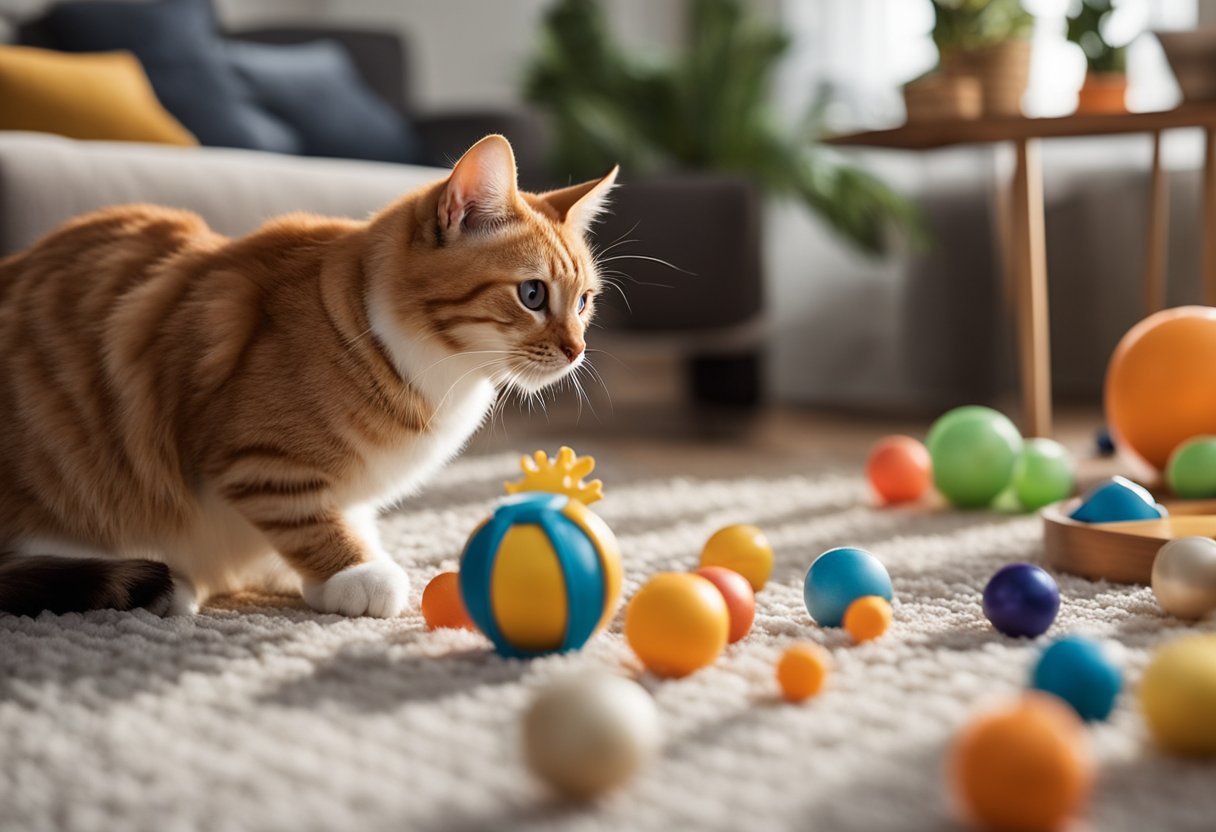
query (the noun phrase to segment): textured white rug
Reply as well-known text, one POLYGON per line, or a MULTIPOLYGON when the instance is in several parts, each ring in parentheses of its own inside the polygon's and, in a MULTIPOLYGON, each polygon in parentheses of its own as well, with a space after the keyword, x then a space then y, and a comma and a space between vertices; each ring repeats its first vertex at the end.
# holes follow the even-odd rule
MULTIPOLYGON (((616 627, 576 655, 520 663, 496 658, 476 633, 426 631, 417 612, 393 623, 319 616, 280 598, 233 602, 191 619, 162 620, 143 613, 0 618, 0 828, 7 830, 209 830, 712 829, 927 830, 954 826, 941 768, 947 742, 975 707, 1021 688, 1037 645, 1001 638, 983 621, 978 596, 988 575, 1006 561, 1040 559, 1040 528, 1035 518, 872 509, 856 476, 826 474, 811 478, 610 482, 607 499, 595 507, 620 536, 626 567, 626 598, 654 571, 693 567, 706 535, 727 522, 752 521, 765 527, 779 554, 775 575, 762 596, 755 631, 712 667, 682 681, 647 684, 656 696, 668 736, 664 754, 633 786, 594 807, 570 807, 551 800, 518 760, 518 718, 534 687, 559 674, 587 667, 637 668, 616 627), (888 565, 897 593, 895 627, 881 641, 858 647, 810 623, 800 598, 803 570, 819 551, 840 543, 867 546, 888 565), (828 693, 797 707, 778 702, 771 668, 782 646, 803 637, 831 646, 838 666, 828 693)), ((1124 695, 1111 722, 1091 729, 1102 770, 1087 825, 1096 830, 1216 830, 1216 765, 1168 759, 1151 750, 1133 697, 1124 695)), ((413 574, 415 602, 429 576, 453 566, 464 540, 515 467, 514 455, 459 461, 422 498, 384 520, 385 542, 413 574)), ((1153 645, 1186 629, 1216 630, 1216 623, 1190 627, 1160 614, 1149 591, 1059 576, 1065 600, 1052 634, 1084 632, 1118 641, 1133 689, 1153 645)))

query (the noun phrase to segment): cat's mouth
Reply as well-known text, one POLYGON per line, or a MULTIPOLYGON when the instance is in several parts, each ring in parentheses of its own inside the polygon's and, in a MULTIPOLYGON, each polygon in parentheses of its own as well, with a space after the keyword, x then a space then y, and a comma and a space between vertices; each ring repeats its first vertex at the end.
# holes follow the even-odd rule
POLYGON ((573 363, 563 359, 559 361, 551 359, 529 361, 511 372, 508 384, 523 393, 534 394, 558 382, 570 374, 582 364, 583 357, 579 356, 573 363))

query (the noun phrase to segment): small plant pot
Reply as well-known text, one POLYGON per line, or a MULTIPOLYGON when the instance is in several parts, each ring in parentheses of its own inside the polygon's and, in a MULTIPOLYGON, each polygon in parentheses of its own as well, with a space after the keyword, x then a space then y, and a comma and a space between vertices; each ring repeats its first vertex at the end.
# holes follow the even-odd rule
POLYGON ((979 118, 983 113, 983 92, 979 79, 970 76, 933 73, 909 83, 903 89, 908 122, 964 120, 979 118))
POLYGON ((1085 80, 1078 93, 1078 102, 1076 110, 1077 114, 1115 114, 1127 112, 1126 99, 1128 81, 1125 73, 1097 73, 1091 72, 1086 75, 1085 80))
POLYGON ((1018 39, 1009 41, 977 51, 947 53, 942 59, 943 70, 950 75, 977 78, 982 88, 984 116, 1013 117, 1022 115, 1022 101, 1029 82, 1031 51, 1031 41, 1018 39))

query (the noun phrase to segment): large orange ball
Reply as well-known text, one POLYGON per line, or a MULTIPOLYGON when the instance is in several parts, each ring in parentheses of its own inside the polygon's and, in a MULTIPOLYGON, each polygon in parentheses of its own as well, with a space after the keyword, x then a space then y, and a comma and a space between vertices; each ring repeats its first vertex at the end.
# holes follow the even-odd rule
POLYGON ((1107 419, 1118 446, 1135 454, 1159 470, 1164 469, 1172 451, 1186 440, 1199 435, 1216 434, 1216 308, 1192 306, 1161 311, 1143 320, 1127 333, 1116 348, 1107 373, 1105 395, 1107 419))
POLYGON ((1092 785, 1094 768, 1084 727, 1076 713, 1061 700, 1044 693, 1028 692, 1006 706, 977 717, 964 730, 953 747, 950 764, 955 793, 965 814, 977 827, 987 830, 1062 830, 1072 816, 1082 808, 1092 785))
POLYGON ((624 634, 630 646, 648 669, 660 677, 677 678, 685 676, 712 663, 726 646, 730 627, 729 609, 723 595, 710 580, 696 574, 662 573, 655 576, 637 592, 626 608, 624 634))

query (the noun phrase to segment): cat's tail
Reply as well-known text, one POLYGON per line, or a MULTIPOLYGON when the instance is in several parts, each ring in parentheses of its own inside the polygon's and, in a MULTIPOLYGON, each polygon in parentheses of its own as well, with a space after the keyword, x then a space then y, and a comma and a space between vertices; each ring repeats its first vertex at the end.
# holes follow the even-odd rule
POLYGON ((57 614, 103 609, 129 610, 142 607, 158 613, 167 611, 173 599, 174 585, 168 566, 164 563, 148 560, 111 560, 100 558, 70 558, 0 552, 0 613, 31 616, 47 610, 57 614))

